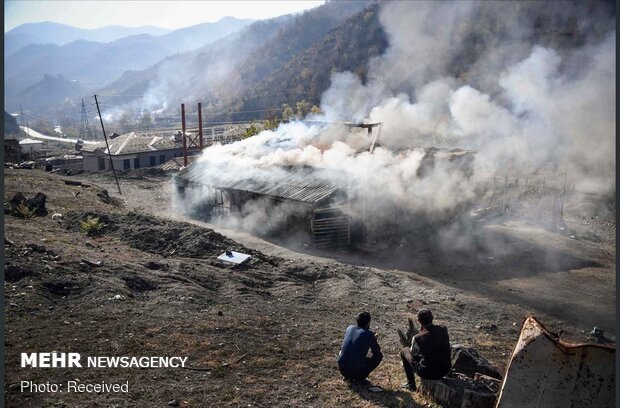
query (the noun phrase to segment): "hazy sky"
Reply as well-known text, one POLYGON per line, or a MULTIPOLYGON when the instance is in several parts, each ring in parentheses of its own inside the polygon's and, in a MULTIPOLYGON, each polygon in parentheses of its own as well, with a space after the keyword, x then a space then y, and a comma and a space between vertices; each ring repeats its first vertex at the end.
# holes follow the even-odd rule
POLYGON ((324 0, 316 1, 138 1, 134 0, 128 1, 82 1, 4 0, 4 16, 5 32, 21 24, 32 22, 49 21, 66 24, 82 28, 96 28, 109 25, 136 26, 149 25, 172 29, 184 27, 200 23, 216 21, 225 16, 231 16, 242 18, 263 19, 305 10, 323 4, 324 0))

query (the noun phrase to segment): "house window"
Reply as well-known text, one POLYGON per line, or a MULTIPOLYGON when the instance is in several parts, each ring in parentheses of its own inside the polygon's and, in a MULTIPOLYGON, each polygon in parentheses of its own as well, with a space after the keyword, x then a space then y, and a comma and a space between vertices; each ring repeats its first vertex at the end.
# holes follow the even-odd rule
POLYGON ((130 169, 130 159, 127 159, 123 160, 123 169, 125 170, 130 169))
POLYGON ((162 164, 165 162, 165 155, 160 155, 159 158, 159 163, 162 164))
POLYGON ((136 169, 140 168, 140 160, 139 158, 135 158, 134 161, 134 168, 136 169))
POLYGON ((156 164, 156 156, 150 156, 149 159, 149 165, 151 166, 155 166, 156 164))

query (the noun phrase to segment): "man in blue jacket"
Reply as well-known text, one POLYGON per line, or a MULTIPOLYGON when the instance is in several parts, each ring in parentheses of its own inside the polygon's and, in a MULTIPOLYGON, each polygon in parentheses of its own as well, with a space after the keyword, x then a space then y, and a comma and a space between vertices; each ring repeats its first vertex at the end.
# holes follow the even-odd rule
POLYGON ((348 380, 365 381, 366 377, 379 365, 383 357, 380 347, 373 332, 369 330, 371 318, 369 312, 360 312, 357 317, 357 326, 351 325, 346 330, 338 361, 339 368, 342 375, 348 380), (369 349, 373 352, 371 357, 367 357, 369 349))

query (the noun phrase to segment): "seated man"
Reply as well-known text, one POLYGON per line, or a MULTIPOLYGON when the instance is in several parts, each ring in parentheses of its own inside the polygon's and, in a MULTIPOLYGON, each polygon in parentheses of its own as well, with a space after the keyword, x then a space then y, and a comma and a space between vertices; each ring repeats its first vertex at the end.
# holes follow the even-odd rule
POLYGON ((371 317, 368 312, 363 312, 358 314, 357 319, 357 326, 350 325, 346 330, 344 339, 338 359, 338 363, 341 374, 348 380, 355 380, 364 382, 366 378, 380 363, 383 356, 379 345, 373 332, 369 330, 371 317), (372 357, 367 357, 369 349, 372 351, 372 357))
POLYGON ((422 378, 436 380, 440 379, 448 373, 451 367, 451 351, 448 332, 446 327, 432 324, 433 320, 433 316, 431 311, 427 309, 423 309, 418 312, 418 321, 421 326, 420 332, 413 337, 411 348, 404 348, 401 352, 401 356, 404 368, 407 378, 407 382, 402 386, 416 391, 415 373, 422 378))

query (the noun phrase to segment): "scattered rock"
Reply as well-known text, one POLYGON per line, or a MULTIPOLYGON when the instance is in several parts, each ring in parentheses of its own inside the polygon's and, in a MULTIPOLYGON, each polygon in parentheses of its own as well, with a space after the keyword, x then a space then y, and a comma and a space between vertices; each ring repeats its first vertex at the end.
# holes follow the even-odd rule
POLYGON ((170 406, 176 407, 180 405, 178 401, 176 400, 173 400, 169 401, 167 405, 170 406))
POLYGON ((67 179, 63 180, 66 185, 71 185, 83 187, 87 188, 91 186, 88 184, 83 183, 79 181, 71 180, 65 180, 67 179))
POLYGON ((9 265, 5 267, 4 277, 5 275, 5 281, 10 282, 14 282, 18 281, 27 276, 33 274, 31 270, 25 267, 13 265, 9 265))
POLYGON ((113 197, 110 196, 107 190, 103 189, 99 190, 96 194, 103 203, 109 204, 117 207, 121 207, 123 204, 123 202, 117 198, 113 197))
POLYGON ((140 292, 153 290, 157 288, 157 284, 148 280, 142 278, 137 275, 124 275, 120 277, 125 281, 128 288, 132 290, 140 292))
POLYGON ((420 392, 431 397, 442 406, 450 408, 476 407, 477 408, 493 408, 496 397, 496 392, 492 391, 484 382, 471 379, 462 374, 456 373, 451 373, 441 380, 433 380, 421 379, 419 387, 420 392))
POLYGON ((473 379, 476 373, 480 373, 494 378, 501 379, 502 376, 497 369, 492 366, 487 360, 481 357, 475 349, 466 347, 459 345, 454 345, 452 348, 452 369, 456 372, 464 374, 473 379))
POLYGON ((17 192, 9 202, 7 207, 5 207, 5 213, 7 213, 7 208, 9 214, 21 218, 31 218, 35 216, 45 216, 48 214, 45 205, 47 196, 39 191, 33 198, 26 198, 21 192, 17 192))
POLYGON ((156 270, 167 269, 167 264, 160 263, 152 261, 148 261, 148 262, 141 264, 145 267, 150 270, 156 270))
POLYGON ((75 287, 74 282, 60 281, 50 281, 48 282, 44 282, 43 285, 51 294, 59 296, 68 296, 75 287))
POLYGON ((147 215, 130 212, 126 214, 85 212, 69 211, 63 219, 65 228, 76 231, 80 231, 80 222, 97 217, 106 227, 103 233, 117 237, 124 242, 135 248, 163 256, 175 256, 202 258, 208 258, 219 254, 228 249, 252 255, 252 265, 261 262, 272 262, 271 258, 257 251, 251 250, 210 229, 186 223, 162 219, 147 215))
POLYGON ((86 258, 82 258, 81 261, 90 266, 97 267, 99 267, 103 265, 103 260, 93 261, 86 258))
POLYGON ((48 250, 46 248, 45 246, 34 243, 30 243, 25 246, 35 252, 44 253, 48 250))

